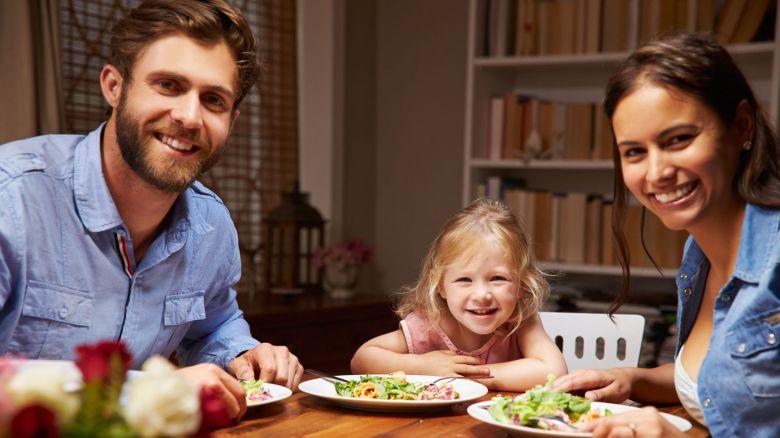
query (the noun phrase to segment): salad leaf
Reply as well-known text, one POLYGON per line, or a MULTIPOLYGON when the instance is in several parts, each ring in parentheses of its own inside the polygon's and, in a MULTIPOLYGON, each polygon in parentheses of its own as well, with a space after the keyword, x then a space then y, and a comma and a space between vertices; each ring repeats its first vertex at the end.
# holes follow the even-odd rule
POLYGON ((586 398, 552 390, 551 385, 555 377, 549 374, 546 385, 539 385, 516 397, 500 396, 492 398, 493 404, 487 409, 492 417, 501 423, 539 427, 538 422, 534 418, 555 416, 566 418, 572 423, 576 422, 581 416, 588 413, 591 408, 591 401, 586 398))

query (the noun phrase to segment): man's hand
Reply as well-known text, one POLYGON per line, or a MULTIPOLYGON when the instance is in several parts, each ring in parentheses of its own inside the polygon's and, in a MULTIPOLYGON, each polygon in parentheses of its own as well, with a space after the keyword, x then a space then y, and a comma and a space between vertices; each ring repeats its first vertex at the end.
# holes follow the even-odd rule
POLYGON ((486 367, 481 367, 478 365, 483 365, 484 361, 476 357, 465 355, 461 355, 449 350, 439 350, 417 355, 418 364, 415 366, 415 370, 421 374, 427 374, 437 376, 486 376, 490 375, 490 369, 486 367))
POLYGON ((255 379, 259 372, 259 378, 266 382, 279 384, 292 389, 296 389, 303 373, 303 368, 296 357, 284 346, 275 346, 267 343, 263 343, 236 358, 228 366, 228 370, 241 380, 255 379))
POLYGON ((224 403, 228 413, 232 419, 236 420, 242 417, 246 411, 246 395, 243 386, 232 376, 219 367, 213 364, 200 364, 179 369, 177 372, 185 376, 188 381, 196 383, 200 388, 205 387, 210 388, 221 397, 224 403))

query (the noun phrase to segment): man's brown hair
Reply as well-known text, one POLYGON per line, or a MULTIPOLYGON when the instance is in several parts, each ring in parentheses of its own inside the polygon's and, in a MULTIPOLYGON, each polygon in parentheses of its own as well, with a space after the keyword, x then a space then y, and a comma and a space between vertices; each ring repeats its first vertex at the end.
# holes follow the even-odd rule
POLYGON ((202 43, 213 44, 224 40, 230 49, 236 61, 238 72, 238 88, 233 107, 238 105, 258 79, 259 64, 255 39, 247 22, 239 10, 231 6, 225 0, 146 0, 133 9, 113 26, 110 47, 109 63, 118 68, 125 80, 131 80, 131 70, 138 56, 149 44, 162 37, 177 33, 182 33, 202 43))

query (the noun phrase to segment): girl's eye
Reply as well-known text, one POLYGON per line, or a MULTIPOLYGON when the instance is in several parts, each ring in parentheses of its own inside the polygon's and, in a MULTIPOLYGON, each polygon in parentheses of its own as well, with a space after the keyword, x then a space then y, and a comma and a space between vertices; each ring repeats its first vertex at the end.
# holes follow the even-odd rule
POLYGON ((505 277, 500 275, 496 275, 496 276, 491 277, 491 281, 507 281, 509 280, 505 277))
POLYGON ((467 277, 460 277, 454 282, 471 282, 471 279, 467 277))

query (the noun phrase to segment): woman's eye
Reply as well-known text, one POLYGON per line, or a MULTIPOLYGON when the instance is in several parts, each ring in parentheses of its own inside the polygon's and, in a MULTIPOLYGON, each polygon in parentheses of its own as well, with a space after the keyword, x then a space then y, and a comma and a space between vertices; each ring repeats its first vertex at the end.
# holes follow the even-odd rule
POLYGON ((644 152, 645 151, 641 148, 635 147, 630 147, 632 148, 627 148, 622 151, 622 156, 625 158, 632 158, 638 156, 644 152))
POLYGON ((687 134, 680 134, 682 135, 677 135, 669 139, 668 144, 672 146, 689 142, 693 137, 693 135, 687 134))

